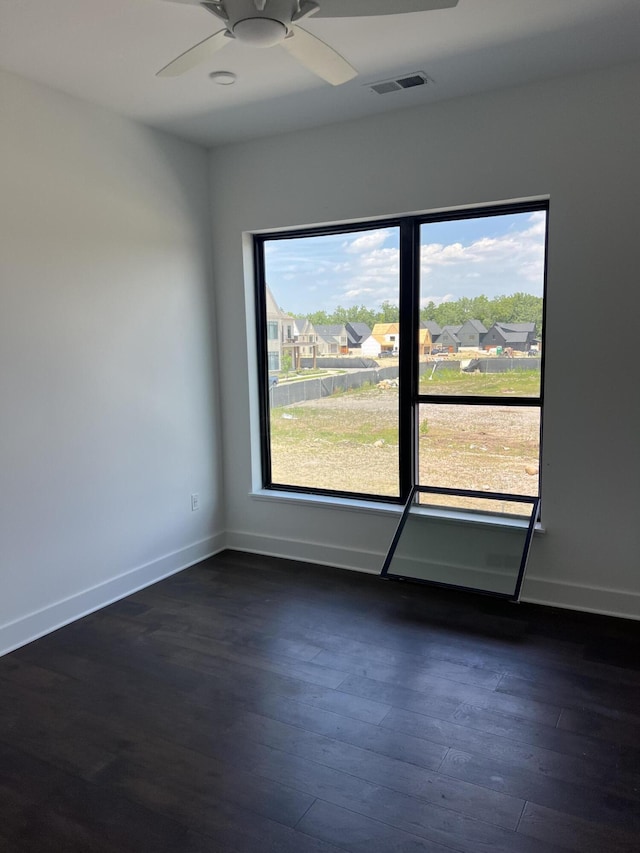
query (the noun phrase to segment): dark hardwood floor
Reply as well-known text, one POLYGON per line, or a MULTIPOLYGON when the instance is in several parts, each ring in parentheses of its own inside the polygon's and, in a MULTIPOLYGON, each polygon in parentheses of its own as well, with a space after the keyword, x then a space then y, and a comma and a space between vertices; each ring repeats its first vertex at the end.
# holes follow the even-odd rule
POLYGON ((556 851, 636 853, 640 848, 640 623, 501 602, 325 568, 228 551, 0 659, 0 849, 8 851, 229 853, 420 853, 540 853, 556 851))

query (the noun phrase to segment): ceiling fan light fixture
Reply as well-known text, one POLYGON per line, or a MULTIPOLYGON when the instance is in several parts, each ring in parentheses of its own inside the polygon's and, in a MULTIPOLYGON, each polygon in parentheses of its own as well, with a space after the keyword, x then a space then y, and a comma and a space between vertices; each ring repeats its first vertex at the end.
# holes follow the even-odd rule
POLYGON ((253 17, 238 21, 233 27, 233 34, 237 40, 255 47, 271 47, 283 41, 289 32, 286 25, 280 21, 264 17, 253 17))

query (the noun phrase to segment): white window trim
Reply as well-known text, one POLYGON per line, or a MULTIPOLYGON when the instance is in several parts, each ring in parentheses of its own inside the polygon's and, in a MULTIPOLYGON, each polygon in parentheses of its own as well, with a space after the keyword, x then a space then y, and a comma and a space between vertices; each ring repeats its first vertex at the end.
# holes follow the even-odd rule
MULTIPOLYGON (((266 489, 256 489, 248 493, 251 499, 302 506, 327 508, 369 515, 395 516, 399 521, 404 509, 404 505, 325 495, 289 492, 266 489)), ((529 523, 520 519, 496 515, 423 507, 422 514, 442 521, 460 525, 469 525, 499 528, 525 528, 529 523)), ((546 532, 541 522, 537 522, 533 531, 537 534, 546 532)))

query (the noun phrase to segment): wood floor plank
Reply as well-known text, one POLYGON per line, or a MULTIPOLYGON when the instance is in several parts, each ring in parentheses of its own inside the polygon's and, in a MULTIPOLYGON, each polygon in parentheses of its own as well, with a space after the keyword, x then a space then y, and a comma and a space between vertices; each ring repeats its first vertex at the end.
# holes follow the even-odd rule
POLYGON ((387 664, 377 661, 363 660, 360 655, 322 651, 314 659, 314 663, 341 671, 391 683, 400 683, 417 690, 432 689, 433 679, 441 679, 494 690, 503 678, 501 673, 488 669, 476 668, 457 663, 451 663, 429 658, 415 662, 404 661, 387 664))
POLYGON ((613 704, 606 709, 598 711, 569 708, 563 709, 558 722, 559 729, 585 735, 602 740, 615 746, 636 747, 640 744, 640 723, 630 721, 625 713, 618 713, 617 707, 613 704))
POLYGON ((451 853, 451 848, 390 827, 383 823, 332 804, 317 800, 299 823, 297 828, 326 841, 337 844, 343 849, 355 853, 451 853))
POLYGON ((556 725, 562 708, 551 704, 511 696, 477 688, 457 689, 455 684, 447 685, 433 681, 430 690, 424 684, 424 689, 420 691, 410 689, 396 684, 390 685, 360 676, 348 676, 339 686, 339 692, 352 694, 364 698, 378 696, 379 700, 393 706, 448 719, 453 717, 461 705, 468 705, 489 710, 493 710, 506 716, 516 715, 523 718, 549 725, 556 725))
POLYGON ((115 759, 116 749, 102 744, 96 745, 90 744, 76 737, 77 715, 65 709, 55 709, 44 701, 38 702, 29 697, 25 702, 32 710, 31 714, 20 713, 19 708, 25 700, 24 695, 7 690, 3 700, 9 699, 15 702, 17 706, 9 721, 7 714, 0 713, 0 742, 10 746, 15 743, 19 744, 22 751, 28 754, 51 762, 61 769, 77 775, 84 779, 91 779, 98 772, 115 759))
POLYGON ((586 735, 578 734, 559 728, 462 704, 457 709, 451 721, 396 708, 392 709, 380 725, 438 743, 442 743, 465 750, 475 751, 479 748, 490 751, 495 742, 500 749, 504 739, 549 750, 564 755, 587 759, 595 764, 638 771, 640 767, 640 751, 626 746, 586 735))
MULTIPOLYGON (((171 631, 156 630, 152 632, 152 641, 201 652, 225 662, 243 665, 296 678, 314 684, 330 687, 337 687, 345 679, 345 673, 320 662, 303 660, 280 653, 284 643, 274 642, 271 649, 263 654, 256 651, 251 651, 245 646, 236 646, 226 643, 220 643, 199 635, 192 635, 171 631)), ((289 643, 285 646, 289 651, 289 643)))
POLYGON ((153 739, 130 744, 127 754, 108 766, 96 779, 103 787, 116 788, 129 794, 134 793, 153 779, 157 788, 162 791, 161 801, 166 809, 169 796, 174 803, 183 803, 186 817, 191 826, 196 819, 195 810, 208 810, 213 803, 227 803, 244 811, 249 818, 255 814, 285 826, 294 827, 312 804, 315 797, 272 776, 268 779, 255 772, 249 762, 228 762, 216 757, 153 739))
POLYGON ((606 682, 602 680, 583 676, 579 678, 555 676, 545 680, 533 681, 513 675, 504 675, 497 688, 498 692, 543 701, 545 696, 553 695, 558 703, 565 708, 585 709, 606 714, 607 709, 615 705, 619 717, 626 719, 634 723, 640 724, 640 686, 606 682))
MULTIPOLYGON (((463 726, 392 708, 383 722, 384 726, 408 730, 415 734, 460 750, 498 761, 507 761, 514 766, 560 780, 572 782, 579 779, 582 785, 633 799, 640 799, 640 772, 632 773, 622 769, 616 761, 602 762, 587 758, 583 753, 578 756, 570 754, 566 748, 561 751, 550 748, 519 742, 511 738, 500 737, 463 726)), ((564 734, 555 729, 558 745, 562 740, 564 734)))
POLYGON ((323 735, 348 744, 370 750, 379 754, 429 769, 437 768, 446 754, 448 746, 419 738, 385 726, 388 715, 384 718, 379 726, 288 699, 275 695, 264 694, 247 708, 263 716, 272 718, 310 732, 323 735), (385 725, 384 730, 379 727, 385 725))
POLYGON ((237 723, 230 730, 231 736, 244 737, 293 755, 307 759, 375 784, 497 825, 516 829, 525 801, 508 795, 498 794, 476 786, 455 784, 451 778, 437 772, 351 745, 320 735, 302 730, 254 713, 246 713, 239 716, 237 723))
POLYGON ((246 761, 255 774, 301 790, 309 795, 432 841, 463 851, 477 853, 479 845, 484 844, 504 853, 533 853, 540 850, 531 839, 502 827, 468 816, 445 806, 432 803, 359 778, 355 776, 260 743, 236 745, 230 746, 229 760, 236 762, 246 761))
POLYGON ((118 850, 132 853, 144 847, 160 852, 182 850, 186 853, 204 853, 206 847, 200 837, 182 825, 161 814, 154 814, 115 792, 109 792, 75 775, 59 770, 48 763, 3 745, 0 749, 0 790, 7 789, 14 794, 14 802, 7 807, 7 799, 3 796, 0 806, 0 814, 5 831, 10 827, 17 842, 30 849, 38 849, 45 838, 50 848, 64 850, 73 848, 113 853, 118 850), (16 796, 17 791, 21 794, 22 804, 16 796))
POLYGON ((451 749, 442 764, 442 772, 496 791, 507 791, 512 795, 549 808, 555 808, 569 815, 586 820, 590 818, 605 825, 626 829, 631 832, 640 833, 640 808, 637 801, 614 795, 605 790, 598 790, 584 786, 579 778, 572 782, 555 779, 549 775, 524 770, 512 762, 491 760, 469 753, 451 749))
POLYGON ((632 853, 638 853, 638 835, 625 832, 612 825, 603 826, 588 820, 583 820, 554 809, 547 808, 531 803, 526 803, 518 831, 535 838, 542 842, 551 842, 578 853, 632 853))

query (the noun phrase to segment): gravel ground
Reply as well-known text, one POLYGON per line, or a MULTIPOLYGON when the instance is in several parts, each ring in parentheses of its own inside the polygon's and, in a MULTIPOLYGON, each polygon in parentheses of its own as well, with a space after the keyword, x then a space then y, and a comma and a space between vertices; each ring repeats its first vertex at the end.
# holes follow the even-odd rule
MULTIPOLYGON (((273 480, 282 483, 393 495, 397 493, 398 446, 391 433, 397 425, 398 396, 396 389, 382 390, 375 388, 364 392, 338 395, 297 405, 287 420, 287 409, 274 411, 272 450, 273 480), (287 435, 281 435, 278 420, 284 416, 287 421, 287 435), (359 427, 366 428, 367 440, 363 441, 359 427)), ((429 485, 523 494, 537 494, 539 411, 535 408, 434 405, 423 405, 420 412, 420 440, 419 447, 421 482, 429 485)))

